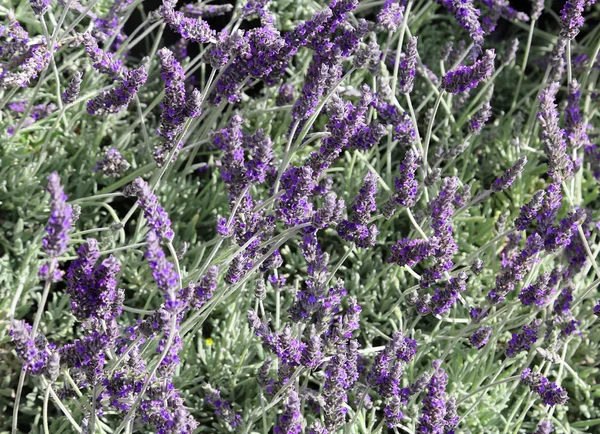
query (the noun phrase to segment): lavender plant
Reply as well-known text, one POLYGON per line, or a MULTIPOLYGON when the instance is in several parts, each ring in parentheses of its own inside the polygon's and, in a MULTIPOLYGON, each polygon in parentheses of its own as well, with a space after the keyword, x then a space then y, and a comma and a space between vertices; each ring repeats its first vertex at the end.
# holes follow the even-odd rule
POLYGON ((0 0, 0 246, 1 432, 164 433, 238 432, 244 433, 575 433, 598 431, 600 280, 600 166, 598 92, 600 73, 600 11, 594 0, 518 3, 501 0, 370 0, 197 2, 109 0, 0 0))

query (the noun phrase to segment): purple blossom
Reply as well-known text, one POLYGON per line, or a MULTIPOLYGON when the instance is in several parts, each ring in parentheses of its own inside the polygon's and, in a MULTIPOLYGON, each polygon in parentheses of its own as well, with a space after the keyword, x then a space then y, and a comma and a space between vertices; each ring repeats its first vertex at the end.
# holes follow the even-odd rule
POLYGON ((456 302, 460 294, 466 290, 466 283, 469 276, 464 272, 460 272, 456 277, 452 277, 442 288, 436 288, 435 293, 431 300, 431 309, 435 314, 440 315, 447 313, 456 302))
POLYGON ((540 328, 542 324, 542 320, 536 319, 530 324, 523 325, 522 333, 513 333, 511 339, 508 343, 508 347, 505 354, 510 358, 515 357, 522 351, 529 351, 532 345, 537 341, 540 328))
POLYGON ((389 261, 397 264, 401 266, 407 266, 412 267, 423 260, 435 254, 440 249, 439 238, 433 237, 427 240, 420 239, 412 240, 407 238, 399 240, 396 245, 392 246, 389 261))
POLYGON ((600 317, 600 299, 594 307, 593 310, 595 316, 600 317))
POLYGON ((353 386, 356 381, 356 377, 352 374, 356 371, 356 360, 353 354, 353 347, 356 343, 353 345, 337 345, 335 354, 329 362, 325 371, 325 382, 323 388, 322 394, 325 404, 322 408, 324 416, 325 425, 328 431, 334 432, 345 423, 348 412, 347 406, 348 398, 347 393, 353 386))
POLYGON ((493 62, 495 57, 495 50, 486 50, 483 57, 470 66, 460 66, 444 75, 442 80, 442 89, 455 95, 475 88, 484 80, 490 76, 494 68, 493 62))
POLYGON ((533 0, 532 3, 530 16, 531 14, 531 20, 534 21, 539 19, 545 7, 545 1, 543 0, 533 0))
POLYGON ((515 285, 523 279, 537 260, 537 256, 545 246, 543 240, 538 233, 533 233, 527 240, 525 247, 507 261, 506 267, 502 271, 496 278, 496 284, 493 290, 488 293, 488 298, 492 303, 497 304, 504 301, 506 295, 515 288, 515 285))
POLYGON ((174 4, 169 0, 163 0, 163 3, 158 12, 168 26, 184 38, 192 42, 199 43, 204 43, 209 41, 214 38, 214 31, 210 29, 208 23, 200 18, 196 18, 186 17, 183 13, 174 10, 174 4))
POLYGON ((518 230, 522 231, 526 230, 535 219, 539 210, 540 210, 545 194, 545 190, 538 190, 533 196, 531 200, 525 205, 521 207, 520 215, 515 221, 515 226, 518 230))
POLYGON ((453 265, 452 259, 458 248, 453 236, 452 217, 454 213, 453 200, 458 189, 458 178, 444 178, 438 196, 429 203, 429 208, 431 211, 431 226, 439 242, 439 246, 434 255, 435 261, 434 265, 424 271, 423 278, 420 283, 423 288, 427 287, 432 283, 440 279, 444 271, 449 271, 453 265))
POLYGON ((564 5, 560 13, 561 19, 560 23, 561 27, 560 33, 560 37, 569 40, 574 40, 579 33, 581 25, 583 27, 584 19, 582 14, 586 4, 585 0, 567 0, 564 5))
POLYGON ((577 149, 580 147, 589 145, 589 138, 586 131, 587 127, 583 122, 583 119, 580 108, 580 97, 581 99, 580 84, 574 78, 569 85, 569 93, 565 110, 565 120, 566 128, 565 132, 569 146, 573 149, 577 149))
POLYGON ((179 277, 172 263, 168 261, 164 252, 160 245, 160 236, 151 228, 146 237, 147 243, 145 257, 148 261, 158 288, 163 292, 166 300, 166 306, 169 310, 178 308, 178 303, 176 299, 177 291, 179 287, 179 277))
POLYGON ((474 45, 473 48, 472 53, 476 58, 481 52, 484 40, 483 37, 483 30, 479 21, 480 14, 480 10, 474 7, 472 0, 453 0, 453 7, 456 18, 460 25, 468 31, 474 45))
POLYGON ((485 326, 478 329, 471 335, 470 340, 471 345, 475 348, 480 349, 486 345, 492 332, 493 328, 489 326, 485 326))
POLYGON ((471 119, 468 124, 468 130, 470 134, 478 135, 489 119, 492 113, 492 108, 490 104, 491 98, 493 94, 493 89, 491 89, 487 96, 486 100, 482 105, 480 109, 475 113, 471 119))
POLYGON ((353 211, 353 215, 351 220, 344 220, 337 226, 338 234, 346 240, 355 242, 357 246, 365 248, 374 246, 376 242, 376 236, 379 233, 375 225, 368 226, 371 217, 371 213, 377 210, 375 198, 377 191, 377 175, 369 171, 365 178, 363 187, 360 190, 359 195, 355 197, 354 203, 352 207, 353 211))
POLYGON ((386 124, 392 126, 392 136, 394 140, 398 140, 400 144, 407 147, 415 143, 416 139, 416 133, 415 128, 409 115, 405 112, 399 112, 398 108, 392 104, 386 102, 379 98, 375 98, 372 104, 376 109, 381 121, 386 124))
POLYGON ((535 434, 551 434, 553 431, 553 425, 551 424, 549 420, 545 419, 541 421, 540 421, 536 428, 536 430, 532 433, 535 434))
MULTIPOLYGON (((64 364, 72 370, 75 375, 75 378, 79 378, 84 384, 95 385, 101 382, 105 374, 103 369, 107 359, 106 355, 113 341, 112 336, 107 333, 96 331, 92 331, 81 339, 75 339, 72 343, 64 345, 59 349, 62 364, 64 364)), ((115 330, 109 327, 109 332, 115 330)))
POLYGON ((385 29, 391 32, 395 32, 402 22, 403 18, 403 14, 405 9, 405 2, 398 0, 385 0, 383 9, 378 13, 377 18, 378 23, 385 29))
POLYGON ((124 67, 120 59, 115 59, 113 54, 105 52, 99 48, 97 40, 89 33, 81 34, 82 41, 86 51, 92 61, 94 68, 103 74, 107 75, 112 78, 115 79, 122 77, 127 73, 127 68, 124 67))
POLYGON ((527 157, 522 155, 513 166, 504 173, 501 177, 496 179, 492 185, 490 189, 494 192, 500 192, 509 188, 520 174, 522 173, 524 168, 527 163, 527 157))
POLYGON ((219 267, 215 265, 208 268, 206 274, 202 277, 198 283, 191 283, 180 292, 180 296, 192 306, 198 309, 202 307, 212 296, 217 286, 219 267))
POLYGON ((125 189, 124 194, 129 197, 136 196, 138 199, 138 204, 143 211, 149 227, 158 235, 163 239, 169 241, 173 241, 174 233, 171 227, 171 221, 168 215, 160 205, 156 196, 146 182, 141 178, 136 178, 132 184, 125 189))
POLYGON ((559 86, 559 82, 553 82, 539 94, 540 106, 538 117, 541 127, 541 134, 544 145, 544 149, 548 159, 549 175, 553 177, 556 182, 561 182, 571 176, 573 169, 571 161, 566 153, 567 149, 567 145, 565 139, 565 131, 559 125, 559 114, 556 108, 555 99, 559 86))
POLYGON ((405 55, 400 63, 399 74, 399 86, 398 90, 402 93, 407 94, 411 93, 414 85, 414 80, 416 72, 417 58, 418 54, 417 47, 417 36, 413 36, 409 38, 405 55))
POLYGON ((50 0, 30 0, 30 4, 32 9, 36 15, 40 15, 40 16, 44 15, 47 11, 50 5, 50 0))
POLYGON ((552 294, 554 290, 550 284, 550 273, 547 272, 540 275, 535 283, 523 288, 522 289, 518 297, 525 306, 534 305, 537 307, 541 307, 549 303, 552 294))
POLYGON ((433 362, 434 372, 429 381, 427 388, 428 392, 422 402, 422 414, 419 420, 419 424, 416 431, 421 434, 443 434, 446 424, 446 402, 447 398, 446 389, 448 377, 441 365, 440 359, 433 362))
POLYGON ((276 106, 280 107, 286 105, 293 103, 294 99, 294 87, 288 84, 282 84, 279 89, 276 100, 276 106))
POLYGON ((562 405, 566 404, 569 398, 567 391, 561 388, 555 383, 550 381, 543 375, 537 372, 533 372, 530 368, 526 368, 521 375, 521 381, 528 386, 542 398, 543 403, 549 406, 562 405))
POLYGON ((211 18, 224 15, 232 11, 234 5, 230 4, 195 4, 192 3, 184 5, 184 10, 186 14, 195 17, 211 18))
POLYGON ((221 391, 214 389, 208 384, 204 386, 204 388, 206 393, 205 400, 210 406, 214 408, 216 415, 232 427, 232 428, 237 429, 241 427, 243 423, 242 416, 234 411, 230 402, 221 398, 221 391))
POLYGON ((301 412, 301 402, 297 392, 292 388, 288 393, 287 399, 284 410, 278 420, 277 424, 273 430, 274 434, 302 434, 302 422, 303 420, 301 412))
MULTIPOLYGON (((47 104, 41 104, 32 106, 29 112, 29 117, 22 121, 21 128, 23 129, 34 124, 38 121, 47 117, 53 113, 56 108, 55 104, 51 103, 47 104)), ((24 113, 29 104, 24 100, 9 103, 8 106, 9 110, 18 113, 24 113)), ((14 134, 16 126, 9 126, 6 131, 10 137, 14 134)))
POLYGON ((75 72, 72 78, 62 94, 62 101, 64 105, 72 104, 76 100, 79 95, 82 81, 82 74, 79 72, 75 72))
MULTIPOLYGON (((177 149, 181 146, 180 141, 185 121, 188 115, 188 111, 194 112, 200 109, 197 105, 197 94, 193 93, 194 98, 187 97, 188 104, 194 105, 187 108, 186 102, 185 83, 185 74, 181 65, 175 58, 172 52, 166 48, 163 48, 157 53, 161 61, 161 78, 165 85, 165 94, 160 124, 157 133, 162 139, 162 143, 155 147, 154 158, 158 165, 161 166, 168 162, 167 160, 170 156, 173 162, 177 156, 177 149)), ((195 115, 198 113, 191 113, 195 115)))
POLYGON ((128 106, 142 86, 146 83, 148 71, 147 66, 144 64, 138 68, 124 73, 124 77, 118 81, 116 85, 111 89, 107 91, 103 91, 100 95, 88 101, 88 113, 92 115, 100 115, 117 113, 122 109, 128 106))
POLYGON ((129 163, 122 155, 117 148, 112 147, 105 152, 103 160, 97 162, 97 166, 95 170, 101 171, 104 176, 113 177, 117 178, 121 176, 123 172, 127 171, 130 167, 129 163))
MULTIPOLYGON (((0 66, 0 89, 6 89, 13 87, 27 87, 32 80, 38 77, 39 73, 47 67, 50 61, 52 55, 45 44, 36 44, 27 48, 21 56, 15 57, 20 63, 12 70, 7 70, 4 65, 0 66)), ((11 57, 10 51, 12 51, 9 47, 9 57, 11 57)))
POLYGON ((59 354, 55 349, 55 345, 47 342, 46 337, 39 333, 32 334, 32 328, 27 322, 18 320, 12 320, 9 330, 9 334, 14 342, 17 355, 23 362, 23 367, 25 371, 32 375, 47 375, 53 380, 57 379, 59 372, 59 354))
POLYGON ((50 257, 50 261, 46 265, 44 271, 40 268, 40 273, 45 274, 47 278, 56 281, 62 276, 62 272, 56 269, 56 259, 66 251, 68 245, 69 239, 68 233, 72 225, 73 214, 71 205, 67 203, 67 197, 60 182, 62 181, 56 171, 48 175, 48 185, 46 189, 50 196, 50 216, 45 230, 47 234, 42 241, 42 247, 45 253, 50 257))
POLYGON ((117 288, 116 276, 121 269, 118 260, 112 255, 98 264, 99 252, 96 239, 88 239, 86 244, 80 247, 77 253, 79 257, 71 263, 67 275, 67 292, 70 296, 72 313, 81 321, 91 318, 103 320, 111 320, 121 314, 124 295, 123 290, 117 288))
POLYGON ((419 184, 415 177, 415 173, 421 163, 421 159, 417 152, 410 149, 406 153, 404 158, 399 168, 400 175, 395 180, 396 191, 390 199, 384 210, 384 214, 388 219, 392 216, 397 206, 400 205, 409 208, 415 205, 419 195, 419 184))

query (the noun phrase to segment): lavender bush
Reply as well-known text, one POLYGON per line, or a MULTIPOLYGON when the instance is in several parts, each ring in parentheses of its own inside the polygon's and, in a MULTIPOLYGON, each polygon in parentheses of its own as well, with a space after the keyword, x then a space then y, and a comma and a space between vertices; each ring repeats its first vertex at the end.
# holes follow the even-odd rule
POLYGON ((1 362, 0 433, 186 433, 221 432, 293 434, 374 433, 594 433, 600 425, 600 319, 600 200, 599 86, 600 10, 593 0, 513 3, 502 0, 370 0, 198 2, 119 0, 0 1, 0 313, 1 362))

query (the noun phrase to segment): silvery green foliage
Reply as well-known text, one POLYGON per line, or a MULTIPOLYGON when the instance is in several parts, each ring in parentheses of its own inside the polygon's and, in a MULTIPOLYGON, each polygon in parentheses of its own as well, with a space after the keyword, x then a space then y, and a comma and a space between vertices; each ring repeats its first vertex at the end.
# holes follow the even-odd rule
POLYGON ((600 308, 598 254, 600 157, 597 94, 599 77, 594 1, 567 0, 558 6, 560 23, 545 13, 543 2, 533 1, 529 16, 502 0, 435 0, 441 7, 422 0, 244 1, 229 5, 165 0, 154 6, 127 0, 93 2, 4 0, 0 1, 0 300, 1 373, 0 432, 114 432, 239 432, 310 433, 593 432, 600 413, 595 397, 600 308))

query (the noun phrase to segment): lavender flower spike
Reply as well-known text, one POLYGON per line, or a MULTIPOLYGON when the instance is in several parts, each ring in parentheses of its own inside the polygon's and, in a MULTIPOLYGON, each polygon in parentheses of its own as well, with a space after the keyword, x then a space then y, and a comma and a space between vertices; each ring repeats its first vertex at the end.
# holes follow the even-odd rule
POLYGON ((156 133, 163 139, 162 143, 156 146, 154 154, 154 158, 159 166, 163 165, 166 161, 173 149, 179 146, 178 140, 183 130, 186 113, 185 73, 180 63, 175 57, 171 51, 166 48, 163 48, 157 52, 161 62, 161 77, 165 85, 165 94, 161 116, 160 125, 156 133))
POLYGON ((399 91, 404 94, 408 94, 411 93, 414 85, 414 80, 416 72, 417 58, 418 53, 417 48, 417 40, 419 39, 415 36, 409 37, 405 55, 400 64, 399 77, 399 91))
POLYGON ((158 287, 163 293, 166 300, 165 307, 170 310, 177 309, 178 305, 176 298, 176 293, 178 286, 178 281, 179 277, 174 268, 173 264, 167 260, 164 252, 160 245, 160 240, 156 232, 151 229, 146 236, 147 248, 145 256, 149 263, 154 278, 158 287))
POLYGON ((31 7, 35 14, 41 16, 45 14, 49 8, 50 4, 50 0, 30 0, 30 3, 31 7))
POLYGON ((64 105, 68 105, 73 103, 79 95, 82 81, 82 73, 78 71, 73 74, 73 76, 62 95, 62 101, 64 105))
POLYGON ((499 178, 495 180, 491 187, 491 191, 496 192, 500 192, 509 188, 516 179, 522 172, 524 168, 527 163, 527 156, 522 156, 517 161, 514 166, 509 169, 499 178))
POLYGON ((533 434, 551 434, 553 431, 553 426, 550 422, 549 420, 545 419, 546 420, 542 420, 537 426, 536 429, 533 434))
POLYGON ((559 82, 553 82, 545 89, 540 94, 540 107, 538 117, 541 127, 541 133, 545 151, 547 156, 549 169, 548 173, 554 178, 556 182, 561 182, 572 173, 572 163, 566 153, 567 148, 564 131, 559 125, 559 114, 556 108, 555 99, 559 86, 559 82))
POLYGON ((531 199, 529 203, 521 207, 521 211, 519 217, 515 221, 515 226, 518 230, 523 231, 527 229, 531 223, 535 220, 542 205, 543 200, 545 196, 545 190, 538 190, 531 199))
POLYGON ((461 93, 476 88, 480 83, 491 75, 494 68, 493 64, 495 56, 494 50, 486 50, 482 59, 478 60, 471 66, 460 66, 444 75, 442 81, 442 89, 450 93, 455 94, 461 93))
POLYGON ((376 237, 379 232, 374 224, 368 227, 368 223, 371 217, 371 213, 376 210, 376 205, 375 198, 377 191, 377 175, 370 171, 365 177, 364 184, 354 202, 352 207, 353 211, 353 216, 351 220, 344 220, 338 224, 337 229, 340 236, 346 240, 355 242, 357 246, 365 248, 374 246, 376 242, 376 237))
POLYGON ((147 220, 150 228, 167 241, 171 241, 174 236, 173 230, 171 228, 171 221, 168 215, 160 205, 156 196, 152 191, 147 183, 141 178, 137 178, 133 183, 124 190, 124 195, 129 197, 138 196, 138 204, 144 212, 144 216, 147 220))
POLYGON ((55 345, 48 342, 44 336, 38 332, 35 337, 31 334, 32 328, 27 322, 21 321, 13 320, 10 327, 9 332, 15 345, 18 357, 23 361, 25 371, 33 375, 47 375, 53 380, 58 377, 59 369, 59 356, 55 349, 55 345))
POLYGON ((297 392, 292 389, 288 394, 288 396, 285 408, 276 425, 273 430, 274 434, 300 434, 302 431, 302 425, 301 402, 297 392))
POLYGON ((415 173, 421 162, 421 158, 417 152, 409 148, 399 168, 400 175, 395 180, 396 191, 390 199, 383 212, 386 218, 390 218, 393 214, 397 206, 400 205, 409 208, 415 205, 418 199, 419 193, 419 184, 415 177, 415 173))
POLYGON ((69 239, 68 232, 71 228, 72 208, 67 202, 67 197, 60 182, 62 181, 56 171, 48 175, 48 183, 47 190, 50 195, 51 201, 50 205, 51 213, 46 229, 47 235, 42 241, 43 250, 52 258, 56 258, 65 252, 69 239))
POLYGON ((122 155, 117 148, 112 147, 105 152, 103 160, 97 162, 97 166, 95 170, 101 171, 104 176, 113 177, 119 177, 122 173, 126 171, 130 168, 130 164, 122 155))
POLYGON ((112 114, 117 113, 122 109, 128 106, 131 102, 136 94, 146 82, 148 71, 147 66, 145 64, 136 69, 127 72, 124 77, 113 89, 103 92, 98 96, 88 102, 88 114, 95 115, 112 114))
POLYGON ((47 225, 45 229, 47 234, 42 241, 42 247, 44 251, 50 258, 48 262, 40 267, 39 272, 40 277, 45 280, 59 281, 62 278, 63 272, 57 269, 57 258, 66 251, 69 240, 68 232, 71 228, 73 221, 73 214, 72 207, 66 202, 67 198, 60 183, 60 177, 55 171, 48 176, 48 183, 47 190, 51 197, 50 208, 50 217, 47 225))
POLYGON ((445 390, 448 382, 448 376, 442 368, 440 359, 433 362, 434 372, 427 387, 428 392, 422 403, 422 415, 419 420, 419 424, 416 431, 421 434, 439 433, 440 434, 444 433, 444 429, 446 424, 445 418, 446 414, 446 394, 445 390))

